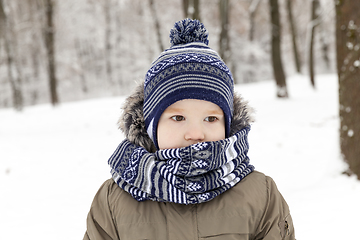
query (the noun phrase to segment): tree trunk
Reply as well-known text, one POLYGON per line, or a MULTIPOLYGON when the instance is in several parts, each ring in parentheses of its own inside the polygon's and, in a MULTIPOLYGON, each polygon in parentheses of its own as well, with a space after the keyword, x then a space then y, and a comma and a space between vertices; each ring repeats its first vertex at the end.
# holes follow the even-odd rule
POLYGON ((111 2, 110 0, 106 0, 104 3, 105 26, 105 61, 107 78, 111 85, 113 85, 112 72, 112 67, 111 62, 112 64, 111 57, 112 53, 111 34, 111 13, 110 15, 111 7, 111 2))
POLYGON ((121 3, 118 1, 116 1, 115 22, 115 28, 116 30, 114 34, 115 34, 115 43, 114 47, 115 51, 114 69, 114 73, 116 77, 115 81, 118 86, 119 89, 121 94, 124 93, 123 90, 124 83, 124 79, 122 76, 122 59, 121 59, 123 55, 122 42, 122 36, 123 32, 122 30, 121 13, 122 15, 121 7, 121 3))
POLYGON ((255 17, 256 11, 259 5, 260 1, 261 0, 252 0, 251 4, 249 8, 250 16, 250 25, 249 36, 249 40, 252 41, 254 40, 255 26, 255 17))
POLYGON ((11 49, 15 48, 11 46, 12 41, 10 39, 9 33, 13 30, 9 25, 9 21, 4 10, 4 5, 3 0, 0 0, 0 33, 4 43, 5 50, 6 56, 6 61, 8 68, 8 77, 10 84, 12 92, 13 102, 13 106, 15 110, 20 111, 23 109, 23 94, 21 88, 21 79, 19 71, 19 67, 17 67, 14 59, 14 51, 11 49), (14 72, 18 72, 18 78, 14 77, 14 72))
POLYGON ((199 0, 192 0, 193 2, 193 7, 194 9, 192 19, 196 19, 200 21, 201 21, 200 16, 200 7, 199 7, 200 5, 199 0))
POLYGON ((81 87, 83 93, 88 93, 88 89, 85 74, 85 68, 86 63, 84 63, 84 59, 85 59, 87 55, 86 51, 87 51, 79 39, 75 39, 74 44, 77 57, 78 61, 79 68, 79 72, 78 73, 80 77, 80 81, 81 87))
POLYGON ((280 15, 279 11, 278 0, 269 0, 270 6, 270 10, 272 29, 272 61, 273 71, 277 86, 277 97, 282 98, 288 98, 288 93, 287 89, 286 80, 282 64, 281 55, 281 45, 280 47, 281 36, 280 15))
POLYGON ((150 6, 151 12, 155 22, 155 26, 157 35, 158 43, 161 52, 162 51, 165 49, 163 44, 162 41, 162 37, 161 33, 160 26, 157 13, 156 12, 156 8, 154 2, 154 0, 150 0, 150 6))
POLYGON ((219 3, 220 13, 221 29, 219 41, 219 54, 225 63, 229 63, 228 62, 230 58, 230 44, 228 31, 229 27, 229 0, 220 0, 219 3))
POLYGON ((318 24, 318 16, 319 0, 313 0, 312 3, 311 25, 310 47, 309 50, 309 66, 310 78, 312 86, 315 88, 315 83, 314 64, 315 66, 314 60, 314 56, 313 50, 314 46, 315 28, 318 24))
POLYGON ((189 8, 190 0, 182 0, 183 11, 184 17, 184 18, 188 18, 190 17, 189 14, 189 8))
POLYGON ((339 99, 340 107, 339 111, 340 119, 340 143, 342 155, 344 159, 349 165, 350 172, 355 173, 360 181, 360 100, 359 96, 360 90, 360 32, 360 20, 359 18, 360 6, 357 1, 348 0, 336 1, 336 38, 337 60, 337 66, 339 82, 339 99))
POLYGON ((200 21, 201 21, 200 16, 200 1, 198 0, 183 0, 182 2, 184 17, 187 18, 196 19, 200 21))
POLYGON ((41 56, 41 36, 39 30, 38 32, 39 27, 33 27, 35 26, 39 26, 39 21, 40 23, 44 22, 40 20, 39 13, 42 9, 38 1, 36 0, 28 0, 29 7, 30 21, 32 25, 31 37, 32 39, 31 44, 31 48, 30 52, 32 67, 33 75, 32 73, 33 82, 33 86, 31 90, 30 89, 31 100, 30 104, 35 105, 38 101, 39 95, 39 84, 40 80, 41 64, 40 60, 41 56))
POLYGON ((59 104, 59 100, 57 90, 56 68, 55 61, 55 43, 54 39, 55 29, 53 22, 54 1, 52 0, 45 0, 45 13, 46 17, 45 34, 45 44, 47 52, 48 62, 48 73, 51 101, 52 105, 55 106, 59 104))
POLYGON ((327 34, 328 34, 325 30, 324 24, 321 24, 320 27, 320 41, 322 53, 322 56, 328 70, 329 68, 330 70, 330 66, 329 49, 329 44, 327 34))
POLYGON ((292 41, 294 57, 295 62, 296 70, 298 73, 301 73, 301 63, 299 54, 298 50, 297 41, 297 33, 295 24, 292 12, 292 4, 293 0, 288 0, 286 1, 287 5, 287 9, 290 27, 291 32, 292 36, 292 41))

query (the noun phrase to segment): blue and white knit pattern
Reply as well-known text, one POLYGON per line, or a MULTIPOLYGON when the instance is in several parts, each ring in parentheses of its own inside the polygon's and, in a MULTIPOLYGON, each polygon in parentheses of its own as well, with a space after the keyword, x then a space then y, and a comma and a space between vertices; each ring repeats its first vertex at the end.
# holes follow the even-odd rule
POLYGON ((144 97, 144 105, 143 109, 145 122, 150 138, 155 139, 156 135, 156 126, 150 126, 152 121, 157 123, 163 111, 169 106, 177 101, 184 99, 196 99, 209 101, 217 105, 223 110, 225 117, 226 135, 229 135, 230 126, 233 109, 233 79, 231 73, 227 67, 217 55, 217 53, 201 43, 192 43, 181 47, 174 47, 162 53, 149 69, 145 78, 144 97))
POLYGON ((230 132, 230 127, 233 110, 233 78, 229 69, 216 52, 207 46, 208 42, 207 38, 208 34, 202 23, 196 20, 185 19, 176 23, 170 35, 172 47, 164 51, 160 55, 151 65, 145 77, 144 92, 144 103, 143 110, 146 128, 150 137, 157 147, 156 133, 158 121, 163 111, 169 106, 177 101, 185 99, 195 99, 208 101, 217 105, 223 110, 225 118, 225 132, 227 138, 230 132))
POLYGON ((141 201, 147 200, 171 202, 182 204, 194 204, 209 201, 232 187, 254 170, 253 166, 249 164, 249 158, 247 157, 248 147, 247 135, 251 127, 246 127, 231 137, 223 140, 211 142, 202 142, 183 148, 160 150, 154 153, 149 153, 143 148, 135 145, 126 140, 122 142, 110 158, 108 162, 111 167, 111 173, 114 180, 120 187, 133 196, 136 200, 141 201))
POLYGON ((170 30, 170 36, 169 34, 171 46, 179 45, 188 43, 193 42, 204 42, 207 46, 209 42, 208 39, 208 32, 203 24, 198 20, 193 20, 188 18, 183 20, 179 21, 174 24, 174 28, 170 30))

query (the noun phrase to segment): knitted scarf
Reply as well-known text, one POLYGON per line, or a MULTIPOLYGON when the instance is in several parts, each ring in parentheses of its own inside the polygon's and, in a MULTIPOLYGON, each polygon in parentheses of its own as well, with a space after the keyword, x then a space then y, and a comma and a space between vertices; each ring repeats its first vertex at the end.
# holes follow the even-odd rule
POLYGON ((202 142, 181 148, 160 150, 154 153, 150 153, 142 147, 137 146, 131 143, 127 139, 123 141, 112 155, 108 162, 111 168, 112 177, 119 187, 129 193, 138 201, 150 200, 162 202, 172 202, 182 204, 195 204, 209 201, 232 187, 254 170, 253 166, 249 164, 249 158, 247 157, 248 147, 247 137, 250 127, 246 127, 230 137, 223 140, 208 142, 202 142))

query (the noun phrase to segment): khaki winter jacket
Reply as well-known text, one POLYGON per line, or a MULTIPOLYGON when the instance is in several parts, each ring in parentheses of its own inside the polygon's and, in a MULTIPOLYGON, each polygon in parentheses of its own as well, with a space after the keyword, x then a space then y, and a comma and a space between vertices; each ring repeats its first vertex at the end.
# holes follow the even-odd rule
MULTIPOLYGON (((209 202, 192 205, 185 205, 150 201, 138 202, 129 194, 121 189, 112 179, 106 181, 100 188, 93 201, 87 220, 87 230, 83 240, 146 239, 168 240, 177 239, 181 240, 204 239, 232 239, 295 240, 294 229, 288 206, 271 178, 259 172, 255 171, 247 176, 232 188, 209 202)), ((145 148, 149 151, 154 151, 155 147, 146 132, 142 113, 143 97, 143 85, 140 84, 134 93, 128 97, 124 105, 124 111, 119 123, 120 127, 124 132, 128 140, 145 148)), ((249 124, 253 121, 248 107, 241 97, 234 95, 234 110, 230 134, 232 135, 249 124)))
POLYGON ((168 240, 177 239, 181 240, 194 239, 236 239, 240 240, 261 239, 266 240, 295 239, 292 221, 287 204, 278 190, 273 180, 261 173, 254 171, 234 187, 211 201, 204 203, 192 205, 183 205, 172 203, 162 203, 150 201, 138 202, 129 194, 118 187, 116 183, 111 179, 104 183, 94 198, 87 220, 87 231, 84 240, 145 239, 168 240))

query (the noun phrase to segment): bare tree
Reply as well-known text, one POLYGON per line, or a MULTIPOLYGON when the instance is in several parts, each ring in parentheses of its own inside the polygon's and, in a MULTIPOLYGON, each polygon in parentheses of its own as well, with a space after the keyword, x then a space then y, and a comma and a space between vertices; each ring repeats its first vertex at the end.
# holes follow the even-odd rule
POLYGON ((329 55, 330 45, 328 34, 329 34, 325 24, 326 24, 324 20, 329 14, 328 11, 325 11, 326 8, 324 7, 320 8, 322 9, 321 13, 319 13, 319 17, 317 17, 322 19, 320 20, 319 21, 319 26, 318 28, 320 37, 320 41, 322 56, 323 59, 328 70, 329 68, 330 70, 330 59, 329 55))
POLYGON ((122 46, 122 34, 121 11, 121 6, 120 8, 121 3, 118 1, 116 1, 115 21, 115 27, 116 31, 115 32, 115 56, 114 63, 116 71, 116 77, 117 75, 116 81, 119 86, 119 89, 122 89, 125 80, 122 76, 122 66, 121 62, 122 50, 121 46, 122 46))
POLYGON ((315 28, 319 23, 319 17, 318 13, 319 3, 320 5, 319 0, 312 0, 312 4, 311 23, 311 29, 309 53, 309 70, 311 83, 314 88, 315 86, 314 66, 315 65, 314 60, 314 52, 313 50, 314 46, 315 28))
POLYGON ((55 42, 54 38, 55 32, 55 28, 53 20, 54 20, 54 14, 55 2, 52 0, 45 0, 44 2, 46 21, 44 32, 45 44, 47 52, 48 64, 48 77, 50 90, 51 102, 53 106, 57 105, 59 104, 59 100, 57 90, 56 66, 55 59, 55 42))
POLYGON ((300 57, 297 44, 297 35, 296 26, 293 15, 292 10, 292 6, 293 0, 287 0, 286 3, 289 21, 292 38, 293 51, 296 69, 296 70, 299 74, 301 71, 301 64, 300 57))
POLYGON ((201 21, 200 14, 200 0, 193 0, 193 5, 194 9, 193 16, 192 18, 201 21))
POLYGON ((252 0, 249 8, 250 16, 250 27, 249 36, 249 40, 252 41, 254 40, 255 26, 255 17, 256 11, 259 5, 260 1, 261 0, 252 0))
POLYGON ((337 66, 339 82, 339 99, 340 107, 339 111, 340 119, 340 141, 341 151, 344 159, 349 165, 350 172, 355 173, 360 180, 360 100, 359 96, 360 88, 360 20, 359 18, 360 6, 357 1, 347 0, 343 0, 341 1, 335 1, 336 7, 336 38, 337 60, 337 66))
POLYGON ((108 80, 111 85, 113 81, 112 78, 112 64, 111 59, 112 53, 111 34, 112 36, 111 25, 111 0, 107 0, 103 2, 104 6, 105 26, 105 58, 106 72, 108 80))
POLYGON ((227 64, 230 59, 230 49, 229 28, 229 0, 219 0, 220 18, 221 25, 221 29, 219 41, 219 54, 222 59, 227 64))
POLYGON ((11 26, 9 26, 10 22, 5 11, 4 4, 3 0, 0 0, 0 33, 3 40, 6 54, 6 61, 8 68, 7 73, 11 88, 12 92, 13 100, 13 107, 20 112, 23 108, 23 100, 22 85, 20 69, 16 61, 16 56, 15 52, 16 46, 13 46, 16 41, 12 35, 13 31, 11 26), (17 77, 13 75, 17 73, 17 77))
POLYGON ((271 25, 272 25, 271 32, 272 38, 271 43, 272 47, 272 63, 273 71, 277 86, 277 97, 282 98, 288 98, 288 93, 287 89, 286 80, 282 64, 281 55, 281 35, 280 16, 279 9, 278 0, 269 0, 270 5, 271 25))
MULTIPOLYGON (((39 22, 43 22, 38 20, 40 14, 39 13, 41 8, 39 3, 38 0, 29 0, 28 2, 29 6, 29 10, 30 22, 33 29, 30 34, 31 34, 31 40, 32 38, 30 49, 30 53, 31 61, 32 65, 31 68, 33 72, 33 85, 39 85, 40 72, 40 68, 41 46, 40 47, 41 41, 41 33, 38 29, 39 22)), ((31 104, 35 104, 38 100, 39 94, 39 90, 37 86, 35 88, 35 86, 30 90, 31 98, 31 104)))
POLYGON ((86 79, 85 75, 86 63, 84 63, 84 60, 88 54, 87 48, 83 45, 79 39, 75 39, 75 43, 74 44, 76 52, 78 65, 79 65, 79 72, 81 87, 83 93, 87 93, 88 92, 88 88, 86 79))
POLYGON ((155 26, 157 35, 158 43, 161 52, 162 51, 165 49, 163 44, 162 41, 162 37, 160 27, 160 25, 157 13, 156 14, 156 9, 155 5, 154 0, 150 0, 150 5, 151 13, 153 17, 155 22, 155 26))
POLYGON ((200 4, 199 0, 183 0, 182 3, 184 15, 185 18, 197 19, 197 20, 201 21, 200 16, 200 4))
MULTIPOLYGON (((329 68, 330 70, 330 66, 329 49, 329 43, 327 35, 327 33, 324 28, 325 27, 322 27, 321 30, 320 37, 320 41, 322 53, 322 56, 328 70, 329 68)), ((322 24, 320 25, 322 26, 324 25, 322 24)))
POLYGON ((182 4, 183 10, 184 18, 189 18, 189 10, 190 0, 182 0, 182 4))

